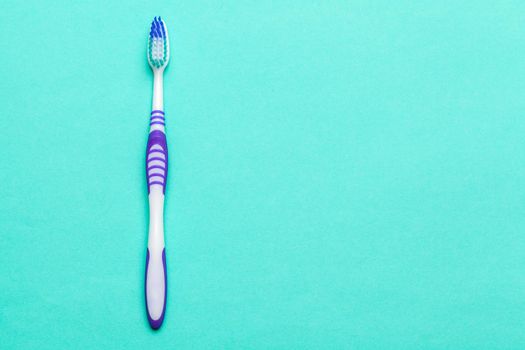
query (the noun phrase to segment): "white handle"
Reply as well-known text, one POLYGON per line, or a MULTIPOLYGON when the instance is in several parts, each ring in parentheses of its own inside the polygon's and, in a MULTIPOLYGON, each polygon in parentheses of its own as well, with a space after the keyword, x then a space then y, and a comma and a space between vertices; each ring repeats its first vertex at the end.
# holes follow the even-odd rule
POLYGON ((148 242, 148 248, 146 262, 146 272, 145 285, 146 305, 149 322, 152 328, 158 329, 163 322, 166 304, 167 284, 166 264, 164 243, 163 220, 163 214, 164 196, 161 189, 154 185, 149 195, 150 209, 150 224, 148 242))

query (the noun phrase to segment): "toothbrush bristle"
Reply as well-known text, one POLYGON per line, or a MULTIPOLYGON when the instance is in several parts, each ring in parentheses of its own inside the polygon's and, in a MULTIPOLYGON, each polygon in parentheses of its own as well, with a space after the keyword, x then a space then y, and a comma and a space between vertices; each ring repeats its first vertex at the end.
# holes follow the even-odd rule
POLYGON ((162 68, 166 66, 168 62, 169 58, 169 44, 166 26, 165 25, 160 16, 159 17, 155 17, 151 25, 149 37, 148 42, 148 60, 150 64, 153 69, 157 68, 162 68))

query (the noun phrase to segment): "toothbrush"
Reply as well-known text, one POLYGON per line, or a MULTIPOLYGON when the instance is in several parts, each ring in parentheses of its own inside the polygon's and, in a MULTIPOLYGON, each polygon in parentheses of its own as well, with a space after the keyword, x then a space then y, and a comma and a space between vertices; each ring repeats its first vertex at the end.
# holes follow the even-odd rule
POLYGON ((165 131, 165 118, 163 108, 163 74, 169 60, 169 43, 166 25, 159 15, 152 23, 148 41, 147 58, 154 75, 152 110, 150 120, 150 130, 147 144, 146 171, 148 186, 149 208, 149 228, 145 280, 145 297, 148 320, 151 327, 156 330, 161 326, 164 319, 166 305, 167 283, 167 275, 165 254, 163 218, 164 214, 164 197, 166 186, 168 163, 168 154, 165 131))

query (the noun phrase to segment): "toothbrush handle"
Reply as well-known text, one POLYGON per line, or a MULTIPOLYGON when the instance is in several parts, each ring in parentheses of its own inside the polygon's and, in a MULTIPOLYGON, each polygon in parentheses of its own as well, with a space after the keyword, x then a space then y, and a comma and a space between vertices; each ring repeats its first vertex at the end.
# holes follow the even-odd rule
MULTIPOLYGON (((167 283, 166 263, 164 243, 163 213, 164 207, 164 196, 166 184, 168 165, 168 156, 165 132, 155 128, 150 132, 147 146, 146 167, 148 186, 150 219, 147 256, 146 260, 145 291, 146 307, 150 326, 154 329, 158 329, 162 324, 164 317, 166 305, 167 283)), ((151 124, 156 123, 153 116, 151 124)))
POLYGON ((146 306, 149 325, 154 329, 158 329, 162 324, 164 319, 166 303, 167 281, 165 253, 165 249, 162 249, 161 253, 157 251, 150 253, 150 249, 148 249, 146 259, 146 279, 145 284, 146 306))

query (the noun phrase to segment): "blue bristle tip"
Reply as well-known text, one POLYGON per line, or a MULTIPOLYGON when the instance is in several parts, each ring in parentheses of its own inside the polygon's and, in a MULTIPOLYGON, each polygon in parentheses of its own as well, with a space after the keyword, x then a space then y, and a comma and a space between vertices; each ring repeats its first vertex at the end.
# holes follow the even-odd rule
POLYGON ((152 22, 150 30, 150 37, 155 38, 165 38, 166 36, 165 29, 162 21, 161 16, 155 16, 153 21, 152 22))

